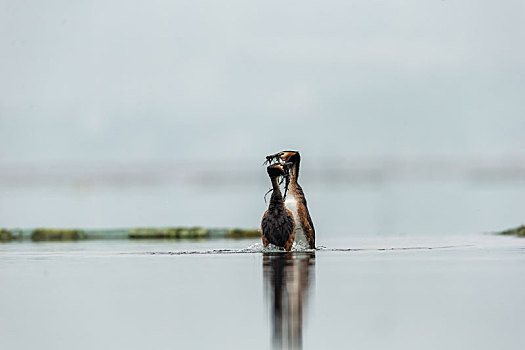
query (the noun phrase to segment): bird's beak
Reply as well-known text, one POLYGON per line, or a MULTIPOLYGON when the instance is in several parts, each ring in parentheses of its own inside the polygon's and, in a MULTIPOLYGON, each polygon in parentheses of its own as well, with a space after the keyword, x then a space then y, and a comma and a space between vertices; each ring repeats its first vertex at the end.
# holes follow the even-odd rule
POLYGON ((270 164, 274 161, 276 161, 280 162, 280 154, 283 152, 278 152, 280 153, 273 154, 266 156, 266 160, 264 164, 270 164))

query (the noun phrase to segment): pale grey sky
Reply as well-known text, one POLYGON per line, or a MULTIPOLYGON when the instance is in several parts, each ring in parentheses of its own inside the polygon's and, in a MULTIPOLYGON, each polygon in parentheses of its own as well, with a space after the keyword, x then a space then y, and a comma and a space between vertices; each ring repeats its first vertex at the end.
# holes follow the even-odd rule
POLYGON ((187 158, 210 160, 253 154, 258 157, 283 148, 299 149, 313 157, 329 153, 344 156, 410 155, 525 156, 525 3, 521 1, 219 1, 202 0, 180 1, 0 1, 0 163, 19 162, 117 161, 122 162, 176 160, 187 158))

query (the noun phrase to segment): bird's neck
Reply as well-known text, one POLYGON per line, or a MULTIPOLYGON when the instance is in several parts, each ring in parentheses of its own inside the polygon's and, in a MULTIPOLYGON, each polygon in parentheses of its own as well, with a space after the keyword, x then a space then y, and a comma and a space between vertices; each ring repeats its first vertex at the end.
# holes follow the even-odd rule
POLYGON ((298 180, 299 174, 300 161, 298 161, 294 163, 292 168, 290 170, 290 184, 292 184, 296 185, 298 180))
POLYGON ((295 162, 290 172, 290 176, 289 178, 290 180, 288 186, 288 193, 289 193, 295 198, 302 198, 305 196, 301 187, 298 183, 299 169, 299 162, 295 162))
POLYGON ((270 203, 269 207, 271 208, 281 206, 283 205, 283 199, 280 188, 277 176, 273 178, 271 178, 273 191, 270 199, 270 203))

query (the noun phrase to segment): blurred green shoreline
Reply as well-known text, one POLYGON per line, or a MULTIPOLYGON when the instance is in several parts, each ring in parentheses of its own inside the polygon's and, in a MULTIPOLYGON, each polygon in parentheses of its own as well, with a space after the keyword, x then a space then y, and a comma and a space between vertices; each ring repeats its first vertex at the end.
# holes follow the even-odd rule
POLYGON ((236 228, 230 229, 218 228, 186 227, 146 228, 100 229, 70 229, 48 228, 24 229, 0 229, 0 242, 25 241, 30 240, 34 242, 53 241, 103 240, 106 239, 190 239, 194 240, 205 239, 234 239, 255 238, 260 237, 260 232, 256 229, 246 229, 236 228))
POLYGON ((520 237, 525 237, 525 225, 519 226, 521 227, 506 230, 501 232, 499 232, 499 234, 504 235, 512 235, 520 237))
MULTIPOLYGON (((258 229, 249 229, 235 228, 231 229, 221 228, 187 227, 170 227, 164 228, 145 227, 141 228, 101 229, 71 229, 49 228, 23 229, 0 229, 0 243, 27 241, 39 242, 52 241, 63 241, 129 239, 171 239, 175 240, 180 239, 198 240, 217 239, 241 239, 258 238, 262 235, 258 229)), ((525 224, 524 226, 493 233, 499 235, 511 235, 519 237, 525 237, 525 224)))

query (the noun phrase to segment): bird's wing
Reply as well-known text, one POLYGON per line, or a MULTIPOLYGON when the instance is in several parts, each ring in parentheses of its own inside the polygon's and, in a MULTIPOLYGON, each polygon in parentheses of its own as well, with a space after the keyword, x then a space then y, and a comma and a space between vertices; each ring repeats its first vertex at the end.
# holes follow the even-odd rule
POLYGON ((298 206, 298 212, 300 220, 306 236, 310 244, 310 248, 315 249, 315 231, 314 226, 307 207, 305 198, 302 200, 298 206))

